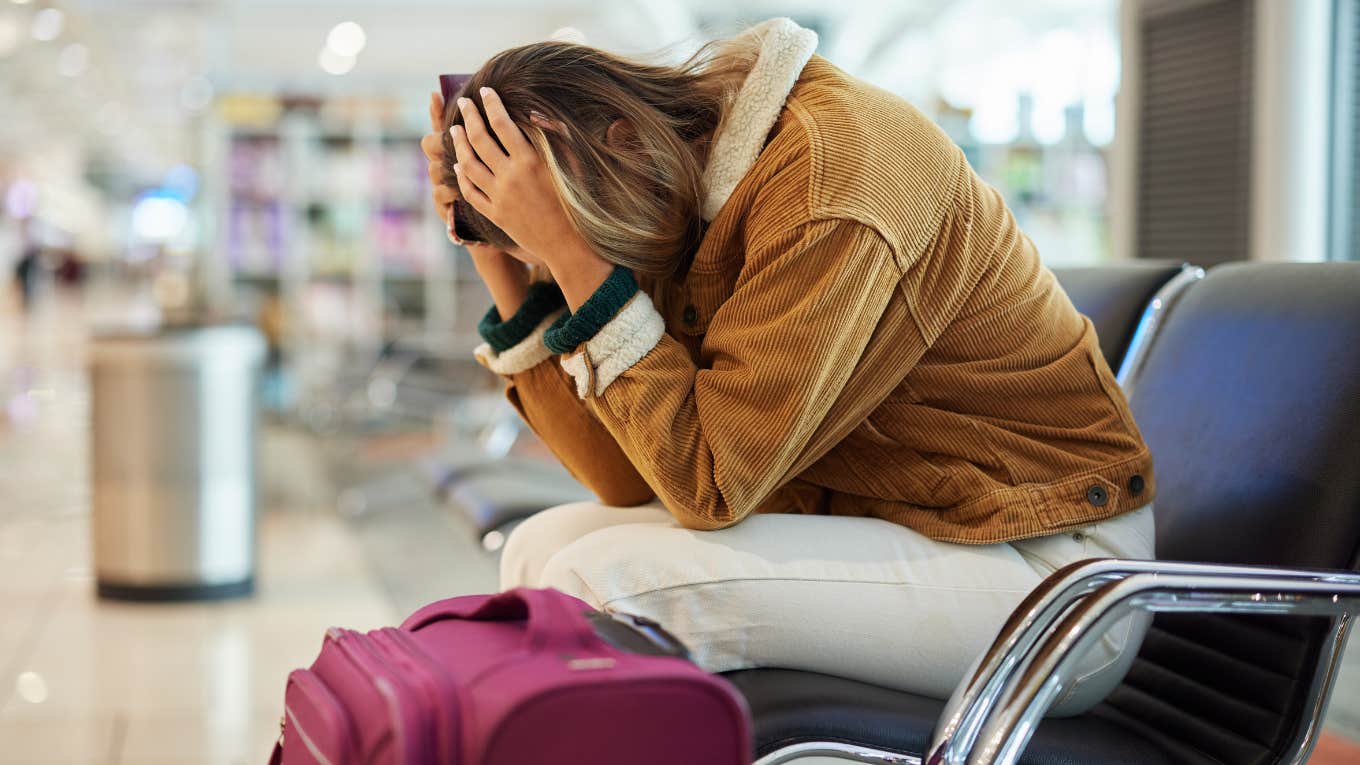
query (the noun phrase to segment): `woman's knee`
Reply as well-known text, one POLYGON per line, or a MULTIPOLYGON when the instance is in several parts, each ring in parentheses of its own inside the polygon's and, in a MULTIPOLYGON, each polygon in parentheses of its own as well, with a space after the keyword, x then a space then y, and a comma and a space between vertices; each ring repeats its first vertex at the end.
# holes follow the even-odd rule
POLYGON ((522 586, 539 587, 538 578, 548 559, 559 550, 589 531, 588 521, 592 513, 599 509, 599 505, 589 502, 578 502, 546 509, 531 516, 518 525, 510 535, 503 549, 501 559, 501 586, 505 589, 522 586))
POLYGON ((664 521, 621 524, 598 528, 564 546, 546 562, 541 575, 542 586, 557 588, 599 605, 606 601, 729 577, 746 570, 743 559, 749 556, 734 555, 732 550, 721 543, 727 532, 707 532, 687 530, 667 517, 664 521))
POLYGON ((521 586, 531 587, 552 586, 542 580, 545 567, 556 554, 578 540, 600 529, 619 524, 653 521, 670 517, 662 509, 648 506, 631 508, 608 507, 595 502, 585 501, 558 506, 539 512, 522 522, 510 535, 503 550, 501 560, 501 587, 505 589, 521 586))
POLYGON ((1133 613, 1115 624, 1106 635, 1081 661, 1068 691, 1055 701, 1047 716, 1066 717, 1082 714, 1102 701, 1120 684, 1132 666, 1151 622, 1151 613, 1133 613))

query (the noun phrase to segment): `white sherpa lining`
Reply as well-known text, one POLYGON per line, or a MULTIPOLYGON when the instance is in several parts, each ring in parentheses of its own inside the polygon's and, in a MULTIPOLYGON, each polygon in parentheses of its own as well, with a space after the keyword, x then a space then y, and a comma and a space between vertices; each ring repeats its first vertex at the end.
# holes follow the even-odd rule
POLYGON ((702 213, 704 220, 712 220, 726 202, 740 181, 755 163, 795 83, 816 48, 818 38, 815 32, 801 27, 788 18, 774 18, 760 24, 742 34, 759 36, 762 40, 757 60, 738 92, 713 143, 703 179, 705 191, 702 213))
POLYGON ((554 353, 545 346, 544 334, 551 325, 565 310, 559 310, 541 321, 530 335, 512 347, 498 354, 485 342, 474 350, 475 357, 482 365, 499 375, 508 376, 527 370, 552 357, 554 353))
POLYGON ((657 345, 665 331, 664 321, 647 294, 639 291, 593 338, 586 342, 586 352, 562 357, 561 366, 575 379, 578 396, 585 398, 589 390, 592 369, 587 368, 587 359, 593 367, 595 389, 593 394, 599 397, 616 378, 640 360, 657 345))

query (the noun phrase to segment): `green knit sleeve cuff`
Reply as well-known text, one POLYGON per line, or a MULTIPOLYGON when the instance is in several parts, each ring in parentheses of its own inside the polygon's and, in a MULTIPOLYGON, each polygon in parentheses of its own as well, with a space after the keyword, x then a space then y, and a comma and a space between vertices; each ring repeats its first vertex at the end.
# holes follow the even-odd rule
POLYGON ((559 287, 553 282, 536 282, 530 286, 525 300, 513 316, 503 322, 497 308, 493 305, 478 324, 478 331, 487 344, 498 354, 509 350, 530 336, 537 327, 545 318, 565 305, 565 300, 559 287))
POLYGON ((556 354, 570 353, 583 343, 593 338, 628 302, 638 291, 638 285, 631 271, 617 265, 609 276, 575 313, 565 312, 547 330, 544 337, 545 345, 556 354))

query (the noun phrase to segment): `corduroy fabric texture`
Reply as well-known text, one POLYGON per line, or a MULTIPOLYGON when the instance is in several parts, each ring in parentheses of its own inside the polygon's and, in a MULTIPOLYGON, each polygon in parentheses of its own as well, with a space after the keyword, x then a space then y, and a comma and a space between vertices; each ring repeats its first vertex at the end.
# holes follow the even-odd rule
POLYGON ((547 331, 544 338, 545 345, 555 353, 568 353, 595 336, 628 302, 638 292, 638 285, 630 270, 617 265, 598 289, 574 312, 568 312, 559 317, 547 331))
POLYGON ((600 393, 586 385, 580 400, 573 380, 553 361, 508 377, 510 400, 573 473, 611 504, 640 501, 648 490, 687 528, 718 529, 761 511, 881 517, 942 541, 993 544, 1072 530, 1148 505, 1156 494, 1151 459, 1088 322, 1071 305, 996 191, 978 178, 950 138, 904 100, 850 77, 817 56, 803 70, 758 159, 720 209, 682 281, 643 286, 660 308, 666 332, 600 393))
POLYGON ((565 306, 565 299, 559 287, 553 282, 536 282, 530 285, 524 302, 509 319, 503 320, 494 304, 478 323, 478 331, 485 342, 497 353, 503 353, 526 339, 545 318, 565 306))

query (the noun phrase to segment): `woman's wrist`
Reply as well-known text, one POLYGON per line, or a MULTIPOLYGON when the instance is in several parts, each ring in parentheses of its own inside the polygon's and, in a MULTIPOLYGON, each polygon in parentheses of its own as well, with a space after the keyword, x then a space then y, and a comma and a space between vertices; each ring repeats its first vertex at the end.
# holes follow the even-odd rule
POLYGON ((470 248, 474 267, 490 293, 497 310, 501 316, 508 317, 514 315, 525 301, 530 285, 530 275, 526 265, 508 254, 501 251, 483 247, 470 248))
POLYGON ((567 250, 560 252, 547 264, 556 282, 560 287, 570 310, 575 312, 592 296, 609 277, 615 266, 597 255, 582 241, 567 250))

